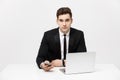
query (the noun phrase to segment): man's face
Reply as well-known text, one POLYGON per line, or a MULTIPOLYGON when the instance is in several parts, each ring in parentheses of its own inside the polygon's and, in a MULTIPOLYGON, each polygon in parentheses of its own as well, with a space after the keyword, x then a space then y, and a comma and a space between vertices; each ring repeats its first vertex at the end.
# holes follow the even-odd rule
POLYGON ((57 19, 57 24, 58 24, 60 29, 63 33, 67 33, 70 29, 70 27, 72 23, 72 19, 69 14, 62 14, 64 15, 59 15, 57 19))

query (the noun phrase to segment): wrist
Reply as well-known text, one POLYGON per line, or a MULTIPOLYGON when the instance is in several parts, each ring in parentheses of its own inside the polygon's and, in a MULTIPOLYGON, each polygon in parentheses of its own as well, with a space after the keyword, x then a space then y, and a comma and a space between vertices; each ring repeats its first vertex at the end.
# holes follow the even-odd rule
POLYGON ((65 63, 63 59, 62 61, 63 67, 65 67, 65 63))
POLYGON ((43 61, 40 65, 40 68, 43 68, 44 63, 43 61))

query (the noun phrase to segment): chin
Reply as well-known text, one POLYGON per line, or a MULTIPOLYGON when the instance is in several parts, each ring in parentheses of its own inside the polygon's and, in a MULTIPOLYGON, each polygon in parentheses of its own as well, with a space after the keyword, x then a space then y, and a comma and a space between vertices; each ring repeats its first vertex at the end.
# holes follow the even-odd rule
POLYGON ((61 31, 64 33, 65 33, 69 30, 67 29, 62 29, 61 31))
POLYGON ((61 31, 65 32, 68 30, 64 29, 61 31))

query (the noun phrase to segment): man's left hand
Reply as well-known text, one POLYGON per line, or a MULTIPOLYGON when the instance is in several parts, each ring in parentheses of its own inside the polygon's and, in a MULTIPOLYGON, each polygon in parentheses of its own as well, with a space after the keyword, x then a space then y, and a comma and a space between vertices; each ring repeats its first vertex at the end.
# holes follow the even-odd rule
POLYGON ((50 63, 55 67, 62 67, 63 66, 62 61, 63 60, 57 59, 54 60, 50 63))

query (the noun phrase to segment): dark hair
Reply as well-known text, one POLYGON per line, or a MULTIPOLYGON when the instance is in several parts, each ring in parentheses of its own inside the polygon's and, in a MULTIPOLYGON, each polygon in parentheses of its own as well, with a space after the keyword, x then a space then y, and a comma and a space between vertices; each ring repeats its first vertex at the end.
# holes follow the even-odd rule
POLYGON ((56 15, 57 18, 60 16, 58 15, 69 14, 72 19, 72 13, 70 8, 66 7, 62 7, 58 9, 56 15))

